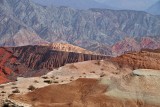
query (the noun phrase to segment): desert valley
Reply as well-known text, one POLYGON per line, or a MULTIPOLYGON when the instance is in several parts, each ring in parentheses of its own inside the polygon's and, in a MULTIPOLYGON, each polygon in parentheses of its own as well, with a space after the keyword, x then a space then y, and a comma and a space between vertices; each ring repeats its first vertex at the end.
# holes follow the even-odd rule
POLYGON ((96 0, 90 0, 86 1, 82 0, 77 0, 77 3, 73 0, 68 1, 62 0, 45 1, 41 0, 0 0, 0 107, 160 107, 160 25, 160 14, 156 11, 160 8, 160 3, 158 0, 145 10, 138 10, 122 9, 116 8, 112 5, 107 5, 106 2, 99 2, 96 0))

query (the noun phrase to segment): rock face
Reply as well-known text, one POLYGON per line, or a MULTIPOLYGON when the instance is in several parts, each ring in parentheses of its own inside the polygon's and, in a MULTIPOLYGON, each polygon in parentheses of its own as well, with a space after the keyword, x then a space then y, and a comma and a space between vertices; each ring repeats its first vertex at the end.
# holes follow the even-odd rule
POLYGON ((68 52, 73 52, 87 54, 97 54, 95 53, 94 53, 83 48, 81 48, 77 46, 71 45, 73 44, 61 43, 49 43, 51 44, 46 44, 46 46, 50 46, 50 48, 53 48, 51 49, 56 50, 68 52))
POLYGON ((119 65, 127 65, 134 69, 155 69, 160 70, 160 65, 159 67, 160 61, 160 50, 142 50, 139 52, 128 53, 115 58, 112 58, 112 61, 119 63, 119 65))
POLYGON ((11 78, 11 80, 16 79, 13 77, 20 76, 32 76, 41 75, 47 73, 48 71, 53 69, 64 65, 68 63, 81 62, 81 61, 94 60, 106 59, 106 56, 95 55, 91 54, 86 54, 73 52, 69 52, 53 50, 52 47, 48 46, 22 46, 22 47, 0 48, 0 75, 1 73, 0 79, 1 83, 9 81, 11 78))
POLYGON ((26 65, 31 68, 36 69, 41 69, 45 68, 50 69, 56 68, 65 65, 66 63, 83 62, 81 61, 94 60, 99 60, 107 57, 104 56, 88 54, 78 53, 72 52, 68 52, 52 50, 52 47, 44 46, 24 46, 22 47, 18 47, 12 48, 12 52, 17 56, 20 62, 25 62, 26 65))
POLYGON ((7 66, 8 64, 12 65, 16 62, 17 58, 18 57, 13 56, 12 52, 9 51, 4 48, 0 48, 0 83, 6 82, 10 81, 7 79, 7 76, 11 75, 13 72, 13 70, 7 66))
MULTIPOLYGON (((133 38, 133 39, 147 37, 152 39, 159 38, 160 34, 160 17, 155 15, 147 14, 149 13, 139 11, 119 10, 95 9, 82 10, 78 10, 66 7, 45 7, 34 3, 30 0, 1 0, 0 5, 0 10, 1 14, 0 19, 0 40, 1 46, 10 46, 40 43, 46 43, 46 41, 51 42, 55 42, 62 41, 80 46, 89 50, 93 50, 98 51, 104 54, 112 54, 112 50, 104 51, 105 50, 111 48, 117 43, 121 41, 126 37, 133 38), (98 43, 100 47, 96 49, 97 48, 91 47, 97 45, 98 43), (35 33, 30 36, 30 32, 35 33), (22 40, 18 44, 17 41, 22 40), (23 39, 17 39, 21 37, 23 39), (33 38, 35 39, 28 39, 33 38)), ((146 47, 149 48, 151 47, 146 47)))

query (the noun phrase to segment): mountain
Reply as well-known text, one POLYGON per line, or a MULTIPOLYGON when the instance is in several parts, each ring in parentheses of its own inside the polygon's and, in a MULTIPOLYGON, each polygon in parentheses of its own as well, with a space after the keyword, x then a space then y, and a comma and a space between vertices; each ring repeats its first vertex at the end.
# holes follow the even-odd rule
POLYGON ((97 8, 108 8, 108 9, 112 7, 106 5, 102 3, 100 3, 94 0, 33 0, 33 2, 40 4, 44 6, 52 6, 50 5, 57 6, 65 6, 77 9, 82 9, 97 8))
POLYGON ((160 15, 160 10, 159 12, 160 8, 160 1, 158 1, 158 2, 154 4, 150 7, 147 9, 147 13, 148 12, 155 15, 160 15))
POLYGON ((112 55, 116 55, 115 56, 123 54, 129 52, 140 51, 142 49, 159 49, 160 47, 160 41, 159 43, 160 39, 158 38, 147 37, 137 38, 130 38, 126 37, 125 39, 124 37, 124 40, 119 41, 116 43, 111 47, 112 53, 112 55))
MULTIPOLYGON (((0 3, 0 9, 1 13, 0 20, 0 34, 1 46, 16 46, 28 44, 32 45, 41 43, 45 44, 49 42, 63 42, 72 44, 78 46, 82 47, 91 51, 95 51, 103 54, 112 55, 112 47, 119 42, 125 40, 123 39, 127 37, 139 40, 144 37, 154 39, 156 45, 158 40, 155 38, 159 38, 160 34, 160 17, 158 16, 149 14, 145 12, 140 11, 120 10, 98 9, 79 10, 63 6, 59 7, 49 6, 51 7, 42 6, 33 2, 30 0, 2 0, 0 3), (16 38, 18 37, 22 38, 22 41, 19 40, 16 38), (17 43, 17 39, 20 42, 22 43, 17 43), (18 32, 19 32, 21 32, 20 36, 18 32), (23 37, 22 36, 23 33, 23 37)), ((144 47, 147 48, 149 47, 144 47)))

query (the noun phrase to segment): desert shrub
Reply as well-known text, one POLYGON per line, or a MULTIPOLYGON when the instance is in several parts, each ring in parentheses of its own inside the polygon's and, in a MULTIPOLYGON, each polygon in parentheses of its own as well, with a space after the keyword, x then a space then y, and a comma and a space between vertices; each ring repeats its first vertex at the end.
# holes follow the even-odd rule
POLYGON ((55 79, 55 76, 51 76, 52 79, 55 79))
POLYGON ((1 91, 1 93, 7 93, 5 91, 1 91))
POLYGON ((11 89, 17 89, 19 87, 11 87, 11 89))
POLYGON ((91 71, 90 73, 95 73, 95 71, 91 71))
POLYGON ((46 76, 41 77, 44 79, 48 79, 48 77, 46 76))
POLYGON ((74 79, 73 75, 70 79, 74 79))
POLYGON ((33 85, 30 85, 28 88, 28 90, 32 91, 36 89, 33 85))
POLYGON ((45 83, 51 84, 52 82, 52 80, 44 80, 45 83))
POLYGON ((60 83, 57 81, 53 81, 53 83, 60 83))
POLYGON ((16 83, 12 83, 12 85, 16 85, 16 83))
POLYGON ((34 80, 34 83, 40 83, 36 80, 34 80))
POLYGON ((94 64, 99 65, 102 63, 99 61, 98 61, 94 64))
POLYGON ((0 86, 0 88, 4 89, 4 86, 0 86))
POLYGON ((104 77, 106 75, 103 71, 100 75, 100 77, 104 77))
POLYGON ((19 89, 16 89, 11 92, 13 93, 20 93, 19 89))
POLYGON ((105 69, 101 68, 101 72, 102 71, 105 69))

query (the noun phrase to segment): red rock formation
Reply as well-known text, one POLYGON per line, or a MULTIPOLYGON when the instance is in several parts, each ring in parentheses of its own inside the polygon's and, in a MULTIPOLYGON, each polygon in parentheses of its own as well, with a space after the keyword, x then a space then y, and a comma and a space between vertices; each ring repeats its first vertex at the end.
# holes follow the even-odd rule
POLYGON ((134 69, 140 69, 138 68, 145 69, 155 69, 160 70, 160 50, 156 49, 158 50, 150 50, 144 49, 146 50, 142 50, 139 52, 128 53, 115 58, 111 58, 112 61, 120 63, 118 64, 121 65, 127 65, 133 68, 134 69))
POLYGON ((44 44, 44 46, 49 46, 54 50, 62 51, 69 52, 73 52, 87 54, 97 54, 95 53, 94 53, 85 49, 71 44, 65 43, 51 43, 49 44, 44 44))
POLYGON ((12 68, 11 68, 6 65, 10 65, 8 64, 13 65, 16 61, 16 57, 14 56, 13 55, 11 52, 4 48, 0 48, 0 83, 7 82, 5 81, 9 81, 7 78, 7 76, 12 74, 14 71, 13 72, 12 68))
POLYGON ((77 62, 91 60, 98 60, 106 58, 106 56, 102 56, 98 55, 87 54, 72 52, 57 51, 52 49, 50 46, 24 46, 22 47, 0 48, 0 79, 1 83, 11 80, 15 79, 15 77, 20 76, 33 76, 40 75, 44 74, 53 69, 64 65, 68 63, 72 63, 77 62))
POLYGON ((12 51, 16 56, 21 63, 26 63, 24 64, 30 68, 35 69, 42 69, 46 68, 50 70, 54 68, 62 66, 66 64, 67 63, 71 63, 84 61, 91 60, 97 60, 107 58, 104 56, 88 54, 79 53, 71 52, 66 52, 62 51, 52 50, 52 47, 44 46, 24 46, 22 47, 17 47, 11 48, 12 51))

